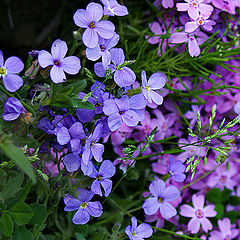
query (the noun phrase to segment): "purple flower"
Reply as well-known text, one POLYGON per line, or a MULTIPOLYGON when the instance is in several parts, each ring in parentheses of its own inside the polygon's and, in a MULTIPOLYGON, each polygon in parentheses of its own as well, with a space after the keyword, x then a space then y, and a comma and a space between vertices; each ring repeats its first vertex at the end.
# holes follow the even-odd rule
POLYGON ((134 217, 132 217, 131 220, 132 226, 129 225, 125 230, 125 232, 128 236, 130 240, 143 240, 145 238, 150 238, 153 233, 152 227, 149 224, 143 223, 138 226, 137 225, 137 219, 134 217))
POLYGON ((169 173, 171 178, 177 182, 183 182, 185 180, 186 176, 184 173, 185 172, 185 168, 184 164, 180 161, 178 161, 174 162, 172 157, 171 156, 169 160, 168 173, 169 173))
POLYGON ((119 16, 123 16, 128 15, 128 9, 126 7, 119 4, 118 3, 116 0, 100 0, 104 6, 104 15, 111 16, 115 16, 113 15, 119 16))
POLYGON ((88 162, 88 164, 84 164, 82 158, 78 155, 70 154, 64 155, 63 162, 68 172, 73 172, 78 171, 78 170, 81 166, 81 169, 85 176, 86 175, 90 175, 92 172, 94 167, 91 161, 88 162))
POLYGON ((170 42, 173 43, 179 43, 188 42, 188 50, 191 57, 198 56, 199 56, 201 51, 199 47, 199 45, 200 45, 207 40, 208 36, 204 33, 200 31, 196 31, 193 33, 181 32, 173 33, 170 38, 170 42), (197 39, 195 37, 196 35, 197 39))
POLYGON ((26 111, 25 109, 19 100, 13 97, 9 97, 5 102, 3 106, 3 111, 2 118, 6 121, 11 121, 15 120, 22 114, 26 113, 26 111))
POLYGON ((116 171, 116 169, 113 163, 109 160, 104 160, 101 165, 99 169, 99 173, 95 168, 93 168, 93 172, 88 176, 95 179, 91 185, 91 189, 94 193, 99 195, 102 196, 101 185, 103 188, 105 193, 105 197, 106 197, 110 194, 112 187, 112 181, 108 179, 114 175, 116 171))
POLYGON ((42 130, 48 134, 54 134, 54 128, 52 124, 47 117, 45 117, 40 120, 39 121, 37 125, 37 129, 38 128, 42 130))
POLYGON ((217 231, 215 230, 210 233, 210 237, 209 240, 228 240, 235 239, 238 234, 239 234, 239 230, 238 230, 234 228, 232 229, 230 220, 227 218, 223 218, 222 220, 218 220, 218 226, 220 231, 217 231))
POLYGON ((229 12, 230 14, 234 14, 236 13, 235 8, 237 6, 239 6, 239 2, 237 5, 237 1, 231 0, 225 1, 227 0, 212 0, 212 4, 217 8, 222 10, 223 11, 229 12))
POLYGON ((5 88, 10 92, 14 92, 18 90, 23 84, 23 81, 21 77, 17 75, 16 74, 22 71, 24 67, 24 65, 22 61, 17 57, 14 56, 9 58, 4 62, 3 54, 1 50, 0 51, 0 78, 2 77, 5 88))
POLYGON ((66 211, 72 211, 77 210, 72 219, 73 223, 76 224, 80 224, 82 225, 87 223, 90 219, 90 215, 94 217, 99 217, 103 214, 102 206, 99 201, 91 202, 90 201, 94 194, 92 191, 90 191, 83 189, 79 189, 78 199, 73 197, 68 194, 64 197, 65 208, 63 209, 66 211))
POLYGON ((145 200, 145 201, 142 207, 144 210, 145 214, 149 215, 153 215, 154 214, 160 209, 161 215, 162 213, 163 218, 167 219, 171 218, 177 214, 176 209, 169 203, 168 202, 176 199, 180 197, 180 193, 178 189, 174 186, 170 185, 171 186, 166 187, 165 182, 159 179, 157 179, 152 182, 149 187, 149 190, 153 196, 145 200))
POLYGON ((86 10, 82 9, 77 10, 73 16, 74 22, 76 25, 82 28, 86 28, 86 29, 83 34, 82 38, 83 42, 86 46, 90 48, 94 48, 97 46, 98 42, 98 38, 99 36, 105 39, 109 39, 112 38, 115 30, 115 26, 110 21, 104 20, 100 21, 103 16, 103 9, 101 5, 97 3, 91 3, 87 4, 86 10))
POLYGON ((143 70, 141 74, 142 84, 142 92, 145 98, 151 103, 153 102, 157 104, 157 105, 161 105, 163 101, 163 97, 158 93, 152 90, 156 90, 162 88, 163 88, 166 82, 165 78, 164 78, 163 74, 159 73, 153 73, 147 82, 146 72, 144 71, 143 70))
POLYGON ((216 207, 213 205, 209 205, 205 207, 204 208, 204 203, 205 199, 203 195, 198 195, 194 194, 192 197, 193 207, 190 206, 185 204, 180 207, 180 214, 185 217, 190 217, 192 218, 189 222, 187 227, 190 232, 194 234, 198 232, 200 228, 200 224, 202 225, 203 231, 208 232, 208 230, 211 230, 213 226, 207 217, 215 217, 217 213, 214 209, 216 207))
POLYGON ((66 42, 59 39, 58 39, 53 42, 51 49, 51 54, 48 52, 44 50, 40 51, 38 55, 38 59, 39 65, 43 68, 45 68, 49 66, 53 66, 50 71, 50 75, 51 79, 54 83, 59 83, 63 82, 66 78, 65 72, 73 75, 78 73, 81 67, 80 60, 79 58, 75 56, 71 56, 65 57, 66 54, 68 49, 66 42))
POLYGON ((204 0, 185 0, 186 3, 177 3, 176 6, 178 11, 188 11, 188 15, 192 18, 195 19, 199 13, 199 12, 205 16, 208 17, 212 14, 213 8, 212 6, 204 3, 204 0))
POLYGON ((84 151, 82 157, 84 164, 86 164, 87 165, 90 159, 91 160, 93 156, 97 162, 101 162, 103 160, 102 157, 104 150, 104 145, 96 142, 100 141, 99 140, 101 136, 101 132, 102 124, 98 124, 95 128, 93 132, 86 141, 85 144, 84 151))
MULTIPOLYGON (((131 85, 135 82, 136 78, 136 76, 134 72, 129 67, 123 66, 121 65, 124 63, 125 59, 124 53, 122 49, 120 48, 114 48, 110 50, 111 57, 113 64, 108 65, 108 66, 112 71, 113 74, 114 72, 114 80, 117 85, 121 87, 126 87, 131 85)), ((101 77, 105 77, 106 71, 102 63, 96 63, 94 66, 94 70, 97 76, 101 77)))
POLYGON ((128 96, 123 96, 122 98, 118 99, 109 99, 104 101, 103 112, 108 116, 108 125, 111 131, 115 131, 116 130, 121 126, 122 122, 123 122, 128 126, 132 127, 137 125, 139 121, 145 120, 144 119, 144 115, 141 111, 146 105, 145 101, 142 94, 137 94, 130 98, 126 97, 128 96))
POLYGON ((85 132, 84 132, 82 124, 80 122, 76 122, 72 124, 72 125, 69 129, 64 126, 55 128, 54 131, 57 137, 57 140, 60 145, 64 145, 69 143, 70 147, 71 150, 74 155, 79 154, 81 151, 81 138, 82 140, 85 136, 85 132))
POLYGON ((109 65, 111 61, 111 55, 109 51, 112 48, 118 43, 119 39, 120 38, 118 34, 114 33, 113 37, 110 39, 106 39, 99 37, 99 40, 97 46, 94 48, 87 48, 86 51, 86 55, 89 60, 95 61, 102 57, 102 60, 103 66, 106 70, 107 66, 108 65, 109 65))
POLYGON ((185 25, 185 30, 187 33, 191 33, 195 31, 200 26, 202 26, 204 30, 209 31, 211 31, 213 29, 213 25, 217 24, 214 21, 210 20, 207 19, 209 18, 204 15, 198 13, 193 18, 192 17, 193 21, 187 22, 185 25))

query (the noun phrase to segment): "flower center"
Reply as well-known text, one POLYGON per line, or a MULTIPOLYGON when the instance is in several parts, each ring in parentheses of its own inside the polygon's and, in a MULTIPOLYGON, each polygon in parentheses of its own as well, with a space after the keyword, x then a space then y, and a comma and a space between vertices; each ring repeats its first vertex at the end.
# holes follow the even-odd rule
POLYGON ((96 180, 101 181, 102 181, 102 178, 99 174, 96 178, 96 180))
POLYGON ((92 21, 89 25, 89 27, 93 29, 94 28, 96 28, 94 21, 93 23, 92 21))
POLYGON ((94 141, 92 141, 90 145, 91 148, 94 144, 94 141))
POLYGON ((19 116, 21 116, 21 120, 25 123, 28 124, 33 122, 32 113, 26 112, 24 113, 23 113, 19 116))
POLYGON ((98 102, 96 102, 95 105, 95 107, 100 107, 102 105, 98 102))
POLYGON ((82 202, 80 206, 82 208, 86 208, 88 206, 87 202, 82 202))
POLYGON ((59 66, 60 66, 60 61, 59 60, 55 60, 54 63, 54 65, 59 66))
POLYGON ((225 181, 226 183, 227 177, 223 175, 222 177, 221 175, 220 181, 224 183, 225 181))
POLYGON ((147 84, 145 88, 148 93, 150 90, 149 84, 148 86, 147 84))
POLYGON ((204 212, 201 210, 199 209, 195 211, 195 215, 198 216, 196 217, 200 219, 204 217, 204 212))
POLYGON ((124 112, 125 111, 120 111, 119 113, 121 116, 124 112))
POLYGON ((132 236, 136 236, 136 232, 134 231, 133 230, 132 236))
POLYGON ((0 67, 0 77, 3 76, 3 78, 6 74, 6 68, 0 67))
POLYGON ((169 171, 170 176, 174 175, 173 174, 173 172, 171 171, 169 171))
POLYGON ((159 203, 162 203, 163 202, 163 198, 161 197, 159 197, 158 200, 159 203))
POLYGON ((104 52, 106 48, 104 47, 106 46, 100 45, 100 48, 102 52, 104 52))
POLYGON ((109 7, 111 6, 108 6, 108 10, 112 13, 114 13, 114 12, 112 8, 109 7))

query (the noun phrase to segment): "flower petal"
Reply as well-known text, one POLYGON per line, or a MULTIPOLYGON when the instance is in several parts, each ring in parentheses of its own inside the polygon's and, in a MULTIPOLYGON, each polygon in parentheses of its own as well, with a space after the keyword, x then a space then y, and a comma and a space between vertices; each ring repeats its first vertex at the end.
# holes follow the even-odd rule
POLYGON ((77 212, 74 215, 72 219, 72 222, 75 224, 81 224, 81 225, 85 224, 90 220, 90 216, 87 210, 88 209, 79 208, 77 212))
POLYGON ((62 60, 65 56, 67 52, 68 48, 66 42, 59 39, 58 39, 54 41, 51 48, 51 53, 53 57, 54 60, 62 60))
POLYGON ((46 68, 47 66, 54 65, 54 63, 53 56, 48 52, 44 50, 43 50, 39 52, 38 56, 38 60, 39 64, 42 68, 46 68))
POLYGON ((176 215, 177 213, 176 209, 169 203, 168 202, 164 202, 160 204, 160 211, 163 218, 168 219, 169 219, 176 215))
POLYGON ((205 232, 209 232, 207 231, 212 230, 213 227, 211 222, 206 218, 203 218, 201 224, 202 224, 202 228, 205 232))
POLYGON ((162 73, 155 73, 151 75, 148 82, 149 87, 154 90, 157 89, 163 88, 166 83, 166 81, 162 73))
POLYGON ((114 48, 110 50, 110 54, 111 54, 112 61, 115 65, 119 65, 123 63, 125 59, 124 51, 120 48, 114 48))
POLYGON ((103 14, 103 9, 101 5, 97 3, 92 2, 88 4, 86 8, 86 10, 89 14, 91 16, 91 20, 95 23, 99 21, 102 18, 103 14))
POLYGON ((86 44, 84 45, 90 48, 95 48, 97 46, 98 42, 98 37, 97 33, 95 29, 87 28, 84 32, 82 36, 83 43, 86 44))
POLYGON ((11 57, 7 59, 4 65, 7 70, 7 73, 11 73, 15 74, 21 72, 23 70, 24 66, 24 65, 20 58, 16 57, 11 57))
POLYGON ((162 197, 167 201, 172 201, 178 198, 179 196, 180 198, 180 193, 178 189, 175 186, 171 185, 166 188, 165 189, 162 194, 162 197))
POLYGON ((68 154, 64 156, 63 161, 64 164, 68 172, 73 172, 78 170, 80 166, 81 160, 79 156, 80 155, 68 154))
POLYGON ((81 68, 80 59, 78 57, 74 56, 70 56, 65 58, 61 61, 61 66, 63 70, 64 71, 69 74, 77 74, 81 68))
POLYGON ((115 131, 120 127, 122 123, 122 119, 119 113, 113 113, 115 114, 111 114, 108 118, 108 124, 109 128, 111 131, 115 131))
POLYGON ((61 83, 64 82, 65 78, 66 79, 65 73, 64 73, 62 68, 54 65, 51 69, 50 72, 50 76, 52 81, 57 84, 57 83, 61 83))
POLYGON ((100 203, 101 202, 96 201, 94 202, 88 202, 87 210, 90 215, 94 217, 100 217, 102 214, 103 213, 102 206, 100 203))
POLYGON ((160 204, 158 200, 159 199, 155 197, 151 197, 147 199, 146 199, 142 207, 144 210, 145 214, 149 215, 153 215, 154 214, 158 211, 160 204))
POLYGON ((1 68, 4 64, 4 59, 2 51, 0 49, 0 66, 1 68))
POLYGON ((107 197, 110 193, 112 189, 112 181, 108 179, 104 179, 101 183, 101 184, 103 188, 105 193, 105 197, 107 197))
POLYGON ((82 9, 78 9, 74 14, 73 17, 74 23, 78 26, 82 28, 88 28, 89 24, 90 24, 92 19, 91 20, 91 16, 86 10, 82 9))
POLYGON ((191 218, 195 216, 195 209, 192 207, 186 204, 185 204, 181 206, 180 209, 180 215, 184 216, 185 217, 191 217, 191 218))
POLYGON ((162 194, 164 191, 166 184, 165 186, 165 182, 159 179, 153 181, 152 182, 149 187, 149 190, 153 195, 154 196, 158 198, 158 197, 162 196, 162 194))
POLYGON ((92 182, 91 187, 91 191, 95 192, 93 193, 100 195, 98 196, 102 196, 103 195, 101 189, 100 182, 96 179, 92 182))
POLYGON ((70 198, 70 200, 68 200, 64 209, 64 211, 72 211, 77 210, 80 206, 81 203, 78 199, 74 198, 70 198))
POLYGON ((195 194, 192 196, 192 199, 193 205, 195 209, 200 209, 202 210, 204 205, 205 197, 203 195, 199 195, 195 194))
POLYGON ((96 28, 95 28, 98 34, 102 37, 106 39, 108 39, 112 38, 114 34, 115 28, 114 24, 109 21, 105 20, 103 20, 97 23, 96 24, 96 28))
POLYGON ((193 218, 189 221, 188 226, 188 230, 192 232, 191 233, 195 234, 196 233, 199 231, 200 227, 200 220, 196 218, 193 218))
POLYGON ((102 177, 106 178, 110 178, 111 177, 115 174, 116 170, 116 169, 113 163, 109 160, 104 160, 101 165, 99 169, 99 173, 102 177))
POLYGON ((118 70, 114 73, 114 79, 115 83, 121 87, 126 87, 131 85, 135 82, 136 78, 136 77, 135 73, 131 69, 127 67, 123 67, 122 69, 118 70))
POLYGON ((14 92, 18 90, 23 84, 23 81, 21 77, 17 75, 9 73, 10 74, 8 74, 4 77, 3 78, 3 83, 6 89, 10 92, 14 92))
POLYGON ((86 51, 86 56, 89 60, 94 61, 98 60, 102 55, 102 53, 99 45, 98 45, 94 48, 87 48, 86 51))
POLYGON ((95 143, 91 148, 91 149, 93 156, 97 162, 101 162, 103 159, 102 160, 102 155, 104 151, 104 146, 103 144, 95 143))

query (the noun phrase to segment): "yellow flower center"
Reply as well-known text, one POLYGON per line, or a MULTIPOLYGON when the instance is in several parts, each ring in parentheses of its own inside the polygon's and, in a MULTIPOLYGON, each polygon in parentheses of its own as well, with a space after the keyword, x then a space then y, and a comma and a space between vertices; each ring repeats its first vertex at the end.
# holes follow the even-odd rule
POLYGON ((3 76, 7 75, 6 74, 6 68, 0 67, 0 77, 3 76))
POLYGON ((149 84, 148 86, 147 84, 145 88, 148 93, 150 90, 149 84))
POLYGON ((94 28, 96 28, 94 21, 93 23, 92 21, 89 25, 89 27, 93 29, 94 28))
POLYGON ((99 181, 102 181, 102 177, 99 175, 95 178, 99 181))
POLYGON ((170 170, 169 173, 172 177, 173 173, 172 170, 171 172, 170 170))
POLYGON ((88 202, 82 202, 80 206, 82 208, 86 208, 88 204, 86 203, 88 202))
POLYGON ((132 236, 136 236, 136 232, 134 231, 133 230, 132 236))
POLYGON ((163 200, 162 197, 159 197, 158 199, 159 203, 162 203, 163 200))

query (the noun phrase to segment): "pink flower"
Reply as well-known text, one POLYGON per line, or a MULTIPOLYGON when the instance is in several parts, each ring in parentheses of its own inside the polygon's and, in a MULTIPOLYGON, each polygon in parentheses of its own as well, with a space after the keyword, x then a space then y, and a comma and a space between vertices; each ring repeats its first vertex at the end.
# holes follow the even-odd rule
POLYGON ((207 35, 199 31, 195 31, 194 33, 187 33, 186 31, 184 32, 177 32, 172 34, 170 38, 170 42, 173 43, 182 43, 187 42, 188 44, 188 50, 191 57, 198 56, 200 55, 201 51, 199 45, 206 41, 207 37, 208 39, 207 35), (196 38, 197 36, 197 40, 196 38))
POLYGON ((236 3, 238 2, 234 0, 212 0, 212 4, 217 8, 230 13, 233 14, 237 13, 235 11, 235 7, 240 5, 238 4, 240 3, 236 3))
POLYGON ((210 176, 208 181, 207 183, 209 187, 217 187, 221 190, 225 189, 223 188, 225 187, 229 189, 234 190, 234 188, 237 184, 237 183, 233 178, 236 174, 238 170, 237 169, 235 164, 231 162, 229 162, 229 169, 227 169, 226 164, 221 166, 217 168, 215 172, 210 176))
POLYGON ((177 3, 176 6, 178 11, 187 11, 189 16, 194 19, 199 13, 199 12, 205 16, 208 17, 212 14, 213 8, 212 6, 204 3, 203 4, 204 0, 185 0, 186 3, 177 3))
POLYGON ((193 21, 187 22, 185 25, 185 30, 187 33, 191 33, 195 31, 195 30, 201 26, 202 26, 204 30, 209 31, 210 31, 214 28, 212 26, 216 24, 214 21, 210 20, 207 19, 209 18, 205 16, 205 15, 197 13, 196 16, 192 17, 193 21))
POLYGON ((233 239, 237 236, 239 232, 238 230, 234 228, 232 229, 230 220, 227 218, 225 218, 221 220, 218 220, 218 224, 220 231, 213 231, 209 234, 211 235, 209 239, 210 240, 229 240, 233 239))
POLYGON ((180 207, 180 215, 184 216, 185 217, 190 217, 192 218, 189 222, 187 227, 190 232, 194 234, 198 232, 201 224, 203 231, 207 232, 213 228, 212 224, 211 223, 208 219, 208 217, 215 217, 217 213, 218 212, 214 211, 215 206, 213 205, 209 205, 205 207, 204 206, 205 197, 202 195, 198 195, 194 194, 192 198, 193 207, 190 206, 185 204, 180 207))

